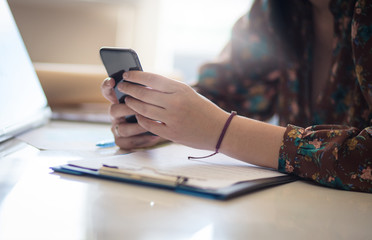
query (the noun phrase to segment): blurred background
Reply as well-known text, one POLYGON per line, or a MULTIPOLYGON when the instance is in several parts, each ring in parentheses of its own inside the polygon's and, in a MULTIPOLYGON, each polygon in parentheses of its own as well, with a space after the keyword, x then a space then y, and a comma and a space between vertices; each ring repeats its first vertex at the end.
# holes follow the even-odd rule
POLYGON ((108 102, 101 96, 99 87, 106 74, 98 54, 99 48, 103 46, 111 46, 135 49, 138 54, 144 70, 162 74, 192 84, 197 78, 198 67, 203 63, 214 59, 228 41, 233 24, 239 17, 247 12, 251 4, 251 0, 8 0, 18 26, 52 108, 62 105, 70 105, 84 103, 101 103, 108 102))

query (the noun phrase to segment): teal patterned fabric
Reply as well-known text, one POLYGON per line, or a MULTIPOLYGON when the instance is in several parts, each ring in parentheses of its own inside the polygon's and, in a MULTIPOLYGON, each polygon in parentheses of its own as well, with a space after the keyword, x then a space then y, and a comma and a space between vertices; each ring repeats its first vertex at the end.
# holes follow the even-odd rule
POLYGON ((311 4, 307 1, 285 1, 289 6, 286 13, 291 21, 287 28, 278 29, 272 17, 279 9, 273 7, 273 1, 257 0, 253 5, 249 13, 238 21, 233 29, 230 43, 223 54, 224 58, 213 63, 208 63, 201 67, 199 81, 195 88, 202 94, 227 111, 236 110, 241 115, 260 120, 267 120, 275 114, 279 117, 279 124, 287 127, 280 151, 278 163, 279 171, 296 175, 323 185, 346 190, 372 192, 372 35, 372 0, 332 0, 329 7, 334 18, 334 28, 332 66, 324 89, 317 94, 316 100, 312 99, 311 84, 312 75, 313 27, 311 4), (286 34, 297 41, 290 42, 285 38, 286 34))

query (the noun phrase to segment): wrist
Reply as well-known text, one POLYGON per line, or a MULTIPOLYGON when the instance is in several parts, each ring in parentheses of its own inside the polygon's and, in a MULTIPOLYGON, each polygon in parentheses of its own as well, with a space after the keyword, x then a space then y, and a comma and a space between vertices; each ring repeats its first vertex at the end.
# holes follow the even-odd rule
POLYGON ((214 115, 214 121, 213 125, 211 121, 210 126, 210 133, 208 139, 205 139, 205 142, 209 144, 208 145, 207 149, 215 152, 218 141, 225 126, 225 125, 229 118, 231 114, 223 110, 221 111, 219 111, 218 114, 214 115))
POLYGON ((234 158, 256 165, 273 168, 277 168, 279 152, 283 137, 285 128, 273 125, 263 122, 239 116, 233 119, 221 145, 220 152, 234 158))
POLYGON ((232 111, 225 122, 221 131, 220 132, 218 139, 214 148, 214 153, 211 154, 206 156, 198 157, 192 157, 190 156, 187 158, 191 159, 195 159, 206 158, 214 155, 218 153, 221 146, 223 140, 227 131, 232 120, 237 114, 235 111, 232 111))

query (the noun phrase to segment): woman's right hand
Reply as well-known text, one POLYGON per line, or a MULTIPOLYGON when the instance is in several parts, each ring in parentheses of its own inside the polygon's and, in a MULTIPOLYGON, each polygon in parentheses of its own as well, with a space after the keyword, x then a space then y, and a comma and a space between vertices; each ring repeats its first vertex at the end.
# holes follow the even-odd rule
POLYGON ((153 146, 161 142, 165 142, 166 140, 162 138, 150 134, 143 128, 139 124, 135 123, 128 123, 126 120, 126 116, 130 116, 136 113, 128 107, 123 103, 119 103, 116 97, 115 92, 113 88, 115 84, 114 79, 110 78, 106 78, 103 82, 101 86, 101 90, 104 97, 111 102, 110 110, 110 114, 112 121, 112 126, 111 130, 115 138, 116 145, 123 149, 128 150, 153 146))

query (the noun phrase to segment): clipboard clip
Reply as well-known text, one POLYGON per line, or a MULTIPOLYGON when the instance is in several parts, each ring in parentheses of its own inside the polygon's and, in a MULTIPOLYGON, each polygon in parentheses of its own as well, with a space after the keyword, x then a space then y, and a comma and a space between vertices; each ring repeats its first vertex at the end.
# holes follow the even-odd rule
POLYGON ((189 178, 184 176, 177 176, 160 173, 155 169, 150 168, 146 167, 137 169, 124 169, 117 166, 113 166, 104 164, 98 169, 98 173, 102 175, 124 179, 138 181, 148 183, 165 185, 173 187, 186 184, 189 178))

